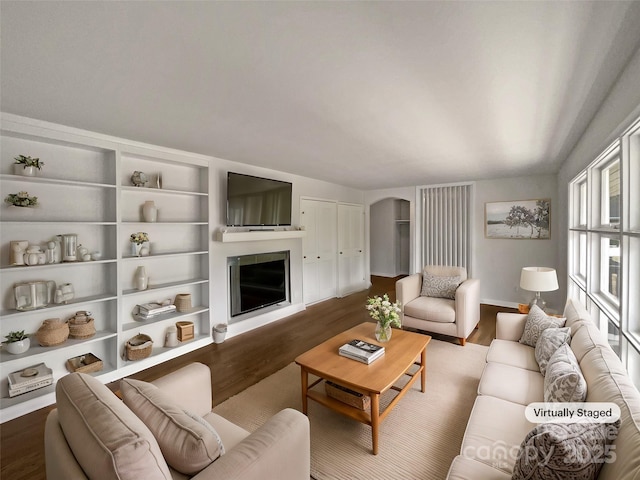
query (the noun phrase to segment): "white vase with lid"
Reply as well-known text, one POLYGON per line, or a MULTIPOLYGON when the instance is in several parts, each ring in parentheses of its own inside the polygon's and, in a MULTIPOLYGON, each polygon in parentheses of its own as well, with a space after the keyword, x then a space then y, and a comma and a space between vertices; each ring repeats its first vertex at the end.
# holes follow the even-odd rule
POLYGON ((145 202, 142 208, 143 216, 145 222, 151 223, 155 223, 157 220, 157 208, 155 205, 154 201, 145 201, 145 202))

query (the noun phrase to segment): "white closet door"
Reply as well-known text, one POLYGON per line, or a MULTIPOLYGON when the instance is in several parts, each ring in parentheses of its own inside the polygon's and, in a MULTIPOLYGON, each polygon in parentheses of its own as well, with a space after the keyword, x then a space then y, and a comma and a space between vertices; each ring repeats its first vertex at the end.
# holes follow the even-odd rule
POLYGON ((363 205, 345 204, 338 204, 338 295, 343 296, 364 289, 368 285, 365 278, 364 225, 364 209, 363 205))

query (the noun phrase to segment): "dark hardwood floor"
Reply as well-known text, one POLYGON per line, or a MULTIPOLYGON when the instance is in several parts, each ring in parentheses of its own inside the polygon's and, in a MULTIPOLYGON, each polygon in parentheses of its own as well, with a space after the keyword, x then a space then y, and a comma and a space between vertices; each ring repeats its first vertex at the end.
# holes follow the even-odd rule
MULTIPOLYGON (((291 363, 295 357, 325 340, 349 328, 365 321, 371 321, 364 307, 367 297, 387 293, 395 300, 395 278, 372 277, 373 285, 369 290, 353 294, 343 298, 329 300, 310 306, 304 311, 247 333, 231 338, 220 344, 214 344, 145 370, 131 377, 143 380, 152 380, 192 362, 201 362, 212 367, 213 403, 218 404, 291 363)), ((44 426, 46 417, 54 405, 0 425, 1 478, 8 480, 45 480, 44 453, 44 426)), ((488 345, 495 336, 495 319, 497 311, 514 311, 506 308, 482 305, 479 328, 474 331, 468 339, 469 342, 488 345)), ((437 339, 457 343, 456 339, 434 335, 437 339)), ((108 386, 114 390, 119 387, 116 382, 108 386)))

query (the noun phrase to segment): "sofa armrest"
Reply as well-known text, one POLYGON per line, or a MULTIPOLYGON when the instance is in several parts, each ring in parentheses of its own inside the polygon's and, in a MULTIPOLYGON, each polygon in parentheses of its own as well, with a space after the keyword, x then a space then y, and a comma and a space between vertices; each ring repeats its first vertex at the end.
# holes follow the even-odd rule
POLYGON ((69 446, 65 437, 58 419, 58 409, 53 409, 46 418, 44 440, 46 477, 50 479, 81 480, 89 480, 78 463, 69 446))
POLYGON ((187 365, 156 380, 151 383, 159 388, 175 402, 184 408, 203 417, 212 410, 212 399, 211 372, 208 366, 201 363, 194 362, 187 365))
POLYGON ((476 326, 480 319, 480 279, 467 279, 456 289, 455 298, 456 321, 458 336, 460 338, 466 338, 476 326))
POLYGON ((404 306, 411 301, 420 296, 422 285, 422 273, 416 273, 403 278, 396 282, 396 300, 400 302, 402 311, 404 312, 404 306))
POLYGON ((498 339, 514 341, 519 341, 524 331, 524 327, 527 319, 527 314, 512 313, 504 312, 498 312, 496 320, 496 338, 498 339))
POLYGON ((310 474, 310 436, 309 421, 307 417, 297 410, 288 408, 281 411, 272 417, 262 426, 198 474, 193 480, 233 479, 252 480, 261 480, 275 478, 283 480, 309 480, 310 474))

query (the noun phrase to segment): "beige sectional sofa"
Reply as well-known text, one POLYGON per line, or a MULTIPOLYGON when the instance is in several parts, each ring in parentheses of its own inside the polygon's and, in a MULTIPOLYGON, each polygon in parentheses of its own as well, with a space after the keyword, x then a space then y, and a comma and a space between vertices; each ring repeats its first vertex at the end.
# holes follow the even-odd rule
MULTIPOLYGON (((460 454, 452 463, 447 478, 451 480, 511 480, 521 443, 536 425, 525 418, 525 407, 532 402, 543 402, 544 377, 541 373, 532 347, 519 343, 528 315, 500 313, 497 318, 496 338, 492 343, 488 352, 485 368, 479 384, 478 393, 465 433, 460 454)), ((603 463, 597 479, 604 480, 640 480, 640 396, 618 358, 581 304, 569 298, 565 307, 566 327, 570 327, 570 348, 575 355, 587 386, 586 402, 615 402, 621 409, 620 425, 609 460, 603 463)), ((569 475, 556 478, 583 478, 569 475)))
POLYGON ((132 480, 235 479, 261 479, 308 480, 310 473, 310 448, 309 423, 306 416, 293 409, 282 410, 254 432, 250 433, 212 412, 211 373, 207 365, 192 363, 151 383, 125 379, 120 383, 124 402, 92 376, 76 373, 65 376, 56 385, 56 409, 49 414, 45 428, 46 475, 49 480, 110 479, 132 480))

